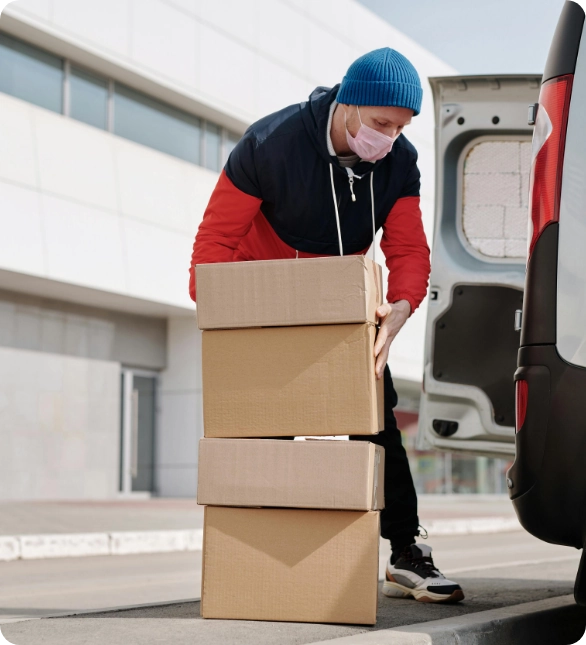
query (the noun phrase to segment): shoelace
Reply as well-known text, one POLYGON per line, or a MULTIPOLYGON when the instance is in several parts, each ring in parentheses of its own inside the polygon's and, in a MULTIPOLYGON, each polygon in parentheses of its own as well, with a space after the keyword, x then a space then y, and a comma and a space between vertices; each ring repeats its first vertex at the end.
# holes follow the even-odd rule
POLYGON ((417 570, 422 572, 426 577, 443 578, 443 575, 435 566, 432 559, 428 557, 416 558, 412 557, 410 551, 406 551, 402 556, 409 561, 417 570))

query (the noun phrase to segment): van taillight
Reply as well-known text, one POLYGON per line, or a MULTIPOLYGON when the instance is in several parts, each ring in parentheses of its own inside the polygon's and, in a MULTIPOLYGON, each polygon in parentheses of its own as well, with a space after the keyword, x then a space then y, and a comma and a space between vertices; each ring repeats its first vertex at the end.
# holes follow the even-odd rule
POLYGON ((554 78, 544 83, 541 88, 532 145, 532 160, 529 196, 529 243, 528 256, 530 257, 536 242, 545 227, 552 222, 559 220, 559 209, 564 151, 573 75, 569 74, 554 78))
POLYGON ((528 385, 526 380, 516 380, 516 432, 519 432, 523 425, 525 420, 528 398, 528 385))

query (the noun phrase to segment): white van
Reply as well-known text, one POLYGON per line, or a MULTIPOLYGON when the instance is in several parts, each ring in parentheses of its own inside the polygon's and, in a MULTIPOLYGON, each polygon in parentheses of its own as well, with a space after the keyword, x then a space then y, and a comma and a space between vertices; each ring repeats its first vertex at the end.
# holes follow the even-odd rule
MULTIPOLYGON (((552 543, 582 548, 586 542, 586 123, 583 112, 586 101, 586 38, 582 39, 585 14, 579 3, 568 0, 563 8, 542 78, 530 75, 432 78, 437 128, 436 219, 426 340, 425 369, 418 438, 419 447, 506 457, 516 455, 506 481, 521 524, 536 537, 552 543)), ((583 557, 575 588, 576 601, 586 605, 586 566, 583 557)))

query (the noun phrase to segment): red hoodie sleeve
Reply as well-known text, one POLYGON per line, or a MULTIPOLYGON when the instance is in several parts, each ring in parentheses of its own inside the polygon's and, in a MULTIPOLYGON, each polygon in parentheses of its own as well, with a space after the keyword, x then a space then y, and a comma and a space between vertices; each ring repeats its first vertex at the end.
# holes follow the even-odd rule
POLYGON ((260 209, 261 199, 250 195, 238 189, 222 171, 212 194, 195 238, 191 260, 190 273, 189 292, 192 299, 196 301, 196 288, 195 265, 200 264, 232 261, 234 252, 242 239, 248 232, 252 225, 252 221, 260 209))
POLYGON ((420 206, 420 196, 408 196, 399 198, 391 210, 383 227, 383 235, 381 241, 381 248, 385 256, 389 271, 387 301, 391 303, 404 299, 410 303, 412 314, 426 295, 430 271, 430 252, 423 227, 420 206))

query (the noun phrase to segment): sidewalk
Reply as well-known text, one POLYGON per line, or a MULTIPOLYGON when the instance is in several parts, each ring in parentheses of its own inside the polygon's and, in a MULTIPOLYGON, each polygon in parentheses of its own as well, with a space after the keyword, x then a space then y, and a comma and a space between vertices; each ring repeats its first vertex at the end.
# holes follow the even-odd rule
MULTIPOLYGON (((192 499, 124 499, 108 501, 16 502, 0 502, 0 561, 57 557, 75 557, 97 555, 117 555, 201 550, 203 519, 203 508, 192 499)), ((509 500, 504 496, 421 496, 419 505, 421 522, 431 536, 497 533, 521 529, 509 500)))
MULTIPOLYGON (((201 528, 203 524, 203 507, 197 505, 195 500, 154 498, 150 499, 125 499, 106 501, 0 502, 0 535, 19 535, 116 531, 179 530, 201 528)), ((507 496, 460 495, 420 495, 419 500, 420 519, 423 525, 436 523, 440 520, 477 520, 481 518, 501 518, 510 520, 515 518, 513 508, 507 496)))

